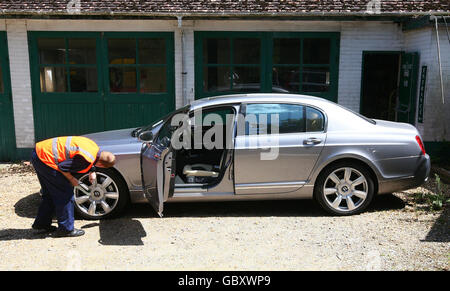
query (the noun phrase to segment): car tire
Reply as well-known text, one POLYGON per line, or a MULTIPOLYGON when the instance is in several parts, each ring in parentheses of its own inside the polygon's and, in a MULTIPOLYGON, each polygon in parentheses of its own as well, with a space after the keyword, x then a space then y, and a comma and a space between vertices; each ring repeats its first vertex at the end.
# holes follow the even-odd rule
POLYGON ((314 189, 314 198, 323 209, 329 213, 336 215, 342 216, 358 214, 365 210, 372 200, 374 193, 374 184, 372 176, 366 167, 356 162, 341 162, 332 165, 326 168, 319 175, 316 181, 314 189))
POLYGON ((89 220, 98 220, 116 217, 122 213, 129 204, 130 200, 129 192, 126 183, 120 174, 115 169, 109 169, 99 168, 96 170, 97 178, 97 185, 92 185, 89 181, 89 174, 76 175, 78 179, 89 187, 90 191, 88 193, 79 186, 74 188, 74 207, 77 217, 89 220))

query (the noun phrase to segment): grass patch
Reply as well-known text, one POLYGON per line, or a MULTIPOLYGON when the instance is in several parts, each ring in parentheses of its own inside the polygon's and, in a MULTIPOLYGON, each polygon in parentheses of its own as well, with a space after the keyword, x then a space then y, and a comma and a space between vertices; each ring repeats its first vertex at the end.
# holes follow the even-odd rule
POLYGON ((440 178, 436 173, 433 180, 423 188, 421 187, 417 188, 425 191, 411 193, 411 198, 415 209, 419 210, 430 211, 438 211, 442 210, 450 205, 450 196, 449 185, 443 184, 440 178))

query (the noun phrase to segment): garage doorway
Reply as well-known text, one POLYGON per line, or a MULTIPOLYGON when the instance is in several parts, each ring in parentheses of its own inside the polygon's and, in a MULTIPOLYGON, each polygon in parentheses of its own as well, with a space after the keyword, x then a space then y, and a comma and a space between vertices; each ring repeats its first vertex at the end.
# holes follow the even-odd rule
POLYGON ((396 120, 396 113, 398 94, 399 75, 400 67, 401 52, 363 52, 361 102, 360 111, 365 117, 394 121, 396 120))

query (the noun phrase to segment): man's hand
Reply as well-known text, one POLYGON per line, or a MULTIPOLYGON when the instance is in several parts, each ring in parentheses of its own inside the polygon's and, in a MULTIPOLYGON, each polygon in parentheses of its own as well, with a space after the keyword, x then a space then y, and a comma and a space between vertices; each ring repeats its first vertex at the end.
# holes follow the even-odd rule
POLYGON ((90 172, 89 176, 89 180, 91 184, 95 184, 93 183, 96 182, 96 172, 90 172))
POLYGON ((79 185, 79 181, 74 177, 73 177, 69 180, 72 186, 75 187, 79 185))
POLYGON ((59 171, 63 174, 73 187, 75 187, 79 185, 79 181, 68 172, 65 172, 59 171))

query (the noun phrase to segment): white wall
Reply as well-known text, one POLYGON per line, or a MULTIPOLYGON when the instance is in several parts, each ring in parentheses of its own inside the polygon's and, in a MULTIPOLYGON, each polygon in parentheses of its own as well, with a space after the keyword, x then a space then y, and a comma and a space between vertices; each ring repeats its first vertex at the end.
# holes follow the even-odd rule
POLYGON ((424 123, 415 122, 425 141, 435 141, 450 140, 450 47, 445 28, 440 27, 439 33, 443 82, 444 86, 444 105, 442 102, 437 48, 436 31, 434 28, 425 28, 418 30, 405 32, 404 37, 405 43, 404 47, 406 52, 414 52, 416 51, 420 53, 420 68, 427 65, 427 79, 424 100, 424 123))
POLYGON ((362 57, 363 51, 401 51, 403 45, 401 29, 397 24, 386 22, 343 22, 341 29, 340 52, 339 77, 338 103, 359 113, 361 93, 362 63, 362 57))
POLYGON ((16 144, 18 148, 27 148, 34 147, 34 126, 31 87, 29 59, 28 48, 27 29, 26 22, 19 20, 7 20, 5 24, 7 33, 8 49, 10 66, 11 85, 15 128, 16 144))

